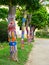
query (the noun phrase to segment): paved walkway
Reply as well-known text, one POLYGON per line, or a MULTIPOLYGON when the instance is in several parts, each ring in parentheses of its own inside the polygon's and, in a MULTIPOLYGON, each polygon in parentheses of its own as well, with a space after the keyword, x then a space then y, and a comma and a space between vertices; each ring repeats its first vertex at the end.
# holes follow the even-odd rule
POLYGON ((34 44, 33 42, 34 46, 30 54, 29 53, 29 57, 27 63, 24 65, 49 65, 49 39, 35 39, 35 40, 34 44))

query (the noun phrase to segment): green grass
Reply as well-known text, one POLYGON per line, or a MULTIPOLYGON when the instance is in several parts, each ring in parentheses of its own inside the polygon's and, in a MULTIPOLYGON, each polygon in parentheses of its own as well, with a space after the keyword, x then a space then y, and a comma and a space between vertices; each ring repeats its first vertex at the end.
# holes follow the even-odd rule
POLYGON ((28 58, 29 53, 31 50, 33 45, 30 43, 30 46, 27 42, 27 45, 25 42, 25 46, 23 51, 21 48, 20 39, 16 39, 18 40, 17 44, 18 42, 17 47, 18 45, 18 62, 17 62, 10 60, 9 59, 10 55, 9 51, 10 53, 10 48, 8 44, 8 43, 5 42, 3 45, 2 43, 3 49, 0 48, 0 65, 24 65, 26 62, 28 58))

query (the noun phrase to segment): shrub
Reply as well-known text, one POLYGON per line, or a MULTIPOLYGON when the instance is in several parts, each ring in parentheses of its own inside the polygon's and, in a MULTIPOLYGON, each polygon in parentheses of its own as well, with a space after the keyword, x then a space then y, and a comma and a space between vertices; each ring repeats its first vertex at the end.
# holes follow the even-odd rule
POLYGON ((49 38, 49 32, 43 32, 45 31, 40 32, 42 31, 37 31, 36 33, 36 37, 43 38, 49 38))
POLYGON ((1 21, 0 24, 0 42, 8 41, 7 40, 8 36, 7 29, 8 25, 7 21, 1 21))
POLYGON ((0 8, 0 19, 4 19, 7 18, 8 14, 8 9, 4 8, 0 8))

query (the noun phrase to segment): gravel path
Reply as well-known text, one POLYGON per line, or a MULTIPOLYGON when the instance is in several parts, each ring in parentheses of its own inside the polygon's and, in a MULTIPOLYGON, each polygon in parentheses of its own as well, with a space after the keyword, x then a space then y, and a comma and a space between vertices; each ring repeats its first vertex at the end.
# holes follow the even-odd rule
POLYGON ((27 63, 24 65, 49 65, 49 39, 37 39, 39 38, 35 39, 35 42, 33 43, 34 47, 32 49, 31 54, 30 52, 29 57, 27 63))

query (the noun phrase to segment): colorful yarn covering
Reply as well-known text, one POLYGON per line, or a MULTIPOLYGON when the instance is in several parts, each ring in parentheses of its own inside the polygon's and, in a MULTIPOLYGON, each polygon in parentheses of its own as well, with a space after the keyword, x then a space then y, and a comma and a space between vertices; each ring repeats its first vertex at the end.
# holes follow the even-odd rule
POLYGON ((26 26, 27 38, 28 40, 28 34, 29 30, 28 32, 28 26, 26 26))
POLYGON ((28 26, 26 26, 27 38, 29 44, 31 42, 30 35, 30 29, 28 29, 28 26))
POLYGON ((24 49, 24 31, 25 23, 26 19, 24 18, 22 18, 22 34, 21 39, 22 37, 21 42, 21 48, 24 49))
POLYGON ((16 60, 16 51, 17 53, 16 44, 17 44, 16 39, 16 33, 15 22, 13 18, 9 18, 8 31, 8 39, 10 47, 10 58, 11 56, 12 60, 16 60))
POLYGON ((33 29, 34 28, 30 27, 30 36, 31 42, 33 39, 33 29))

